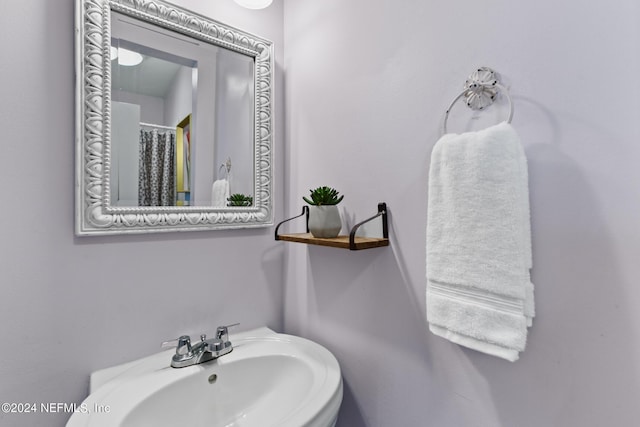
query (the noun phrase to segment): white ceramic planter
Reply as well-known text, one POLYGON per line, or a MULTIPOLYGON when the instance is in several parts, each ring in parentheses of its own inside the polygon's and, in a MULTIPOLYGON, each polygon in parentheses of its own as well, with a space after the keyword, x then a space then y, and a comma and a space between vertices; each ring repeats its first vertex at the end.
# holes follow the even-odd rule
POLYGON ((339 233, 342 227, 339 211, 337 205, 324 205, 322 206, 309 206, 309 223, 308 221, 309 230, 314 237, 323 238, 332 238, 338 236, 339 233))

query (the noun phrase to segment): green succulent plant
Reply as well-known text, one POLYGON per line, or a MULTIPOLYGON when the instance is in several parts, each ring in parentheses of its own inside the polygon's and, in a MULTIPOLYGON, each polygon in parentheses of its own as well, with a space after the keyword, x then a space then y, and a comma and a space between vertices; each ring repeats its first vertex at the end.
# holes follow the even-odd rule
POLYGON ((227 206, 251 206, 253 203, 253 198, 252 196, 248 196, 240 193, 230 195, 227 199, 227 202, 228 200, 227 206))
POLYGON ((322 205, 336 205, 341 202, 344 196, 340 195, 338 191, 330 187, 323 186, 310 191, 310 195, 311 199, 303 196, 303 200, 307 203, 311 205, 321 206, 322 205))

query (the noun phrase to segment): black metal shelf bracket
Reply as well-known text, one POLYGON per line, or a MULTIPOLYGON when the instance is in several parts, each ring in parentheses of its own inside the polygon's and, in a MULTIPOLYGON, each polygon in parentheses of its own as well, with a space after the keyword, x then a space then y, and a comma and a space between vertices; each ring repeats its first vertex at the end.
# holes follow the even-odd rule
POLYGON ((309 208, 306 204, 302 208, 302 212, 301 214, 291 218, 284 220, 279 223, 278 224, 275 229, 275 239, 276 241, 280 240, 280 237, 278 231, 281 225, 287 222, 300 217, 304 215, 306 215, 306 231, 308 234, 309 230, 308 226, 309 216, 309 208))
POLYGON ((356 246, 355 239, 358 228, 364 224, 369 222, 379 217, 382 217, 382 224, 383 238, 388 239, 388 228, 387 211, 387 207, 385 202, 379 202, 378 205, 378 213, 375 215, 355 225, 351 230, 349 237, 349 244, 350 250, 356 250, 356 246))

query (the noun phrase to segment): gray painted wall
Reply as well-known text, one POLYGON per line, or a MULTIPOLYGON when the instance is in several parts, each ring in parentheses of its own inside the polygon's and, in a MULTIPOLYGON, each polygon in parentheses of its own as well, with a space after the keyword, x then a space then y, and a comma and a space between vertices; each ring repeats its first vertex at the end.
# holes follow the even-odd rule
MULTIPOLYGON (((387 201, 391 212, 391 247, 351 254, 327 248, 287 245, 285 329, 317 340, 334 352, 342 366, 346 391, 339 427, 435 426, 440 427, 638 426, 640 386, 640 286, 640 186, 639 89, 635 82, 640 72, 640 7, 635 0, 607 3, 571 1, 516 2, 505 0, 466 1, 382 0, 298 0, 285 3, 286 144, 287 212, 298 212, 307 189, 331 184, 346 195, 343 204, 351 224, 376 212, 376 202, 387 201), (514 128, 519 132, 529 159, 537 313, 525 353, 514 364, 459 347, 429 333, 425 321, 425 239, 428 165, 444 112, 475 66, 496 68, 510 87, 515 105, 514 128)), ((505 105, 485 113, 500 120, 505 105)))
MULTIPOLYGON (((273 240, 272 229, 133 236, 74 238, 74 2, 70 0, 4 1, 0 18, 0 82, 0 121, 5 131, 4 149, 0 157, 0 174, 3 184, 3 204, 0 225, 0 344, 0 402, 78 403, 86 397, 90 372, 157 352, 162 341, 184 334, 212 333, 219 324, 241 322, 240 330, 264 325, 282 330, 282 268, 283 246, 273 240)), ((230 1, 182 1, 176 3, 272 40, 276 47, 276 86, 282 89, 283 27, 283 5, 278 0, 266 11, 249 12, 230 1)), ((275 115, 276 212, 282 212, 283 106, 281 91, 276 92, 275 115)), ((0 426, 63 426, 70 414, 0 415, 0 426)))

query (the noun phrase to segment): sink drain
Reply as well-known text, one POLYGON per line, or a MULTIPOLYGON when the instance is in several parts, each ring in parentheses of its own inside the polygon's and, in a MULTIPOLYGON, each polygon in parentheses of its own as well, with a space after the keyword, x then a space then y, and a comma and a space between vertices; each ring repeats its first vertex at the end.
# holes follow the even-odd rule
POLYGON ((215 374, 213 374, 208 377, 208 382, 211 384, 215 383, 217 380, 217 375, 215 374))

